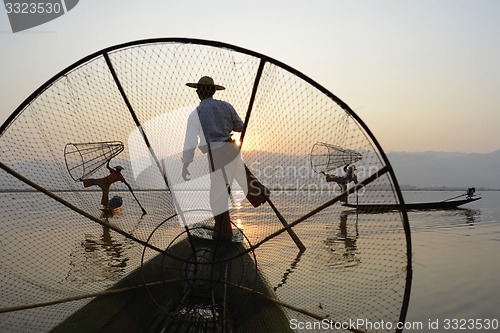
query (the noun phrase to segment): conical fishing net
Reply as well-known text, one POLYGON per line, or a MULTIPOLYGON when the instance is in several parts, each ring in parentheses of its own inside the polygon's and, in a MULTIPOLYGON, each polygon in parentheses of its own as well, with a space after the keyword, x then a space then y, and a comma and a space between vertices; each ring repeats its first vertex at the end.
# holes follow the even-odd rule
POLYGON ((362 159, 363 158, 362 154, 356 151, 329 144, 319 142, 314 144, 311 153, 311 168, 318 173, 327 173, 335 170, 343 166, 350 165, 362 159))
POLYGON ((1 128, 0 135, 0 273, 0 332, 179 332, 190 329, 200 332, 234 332, 344 331, 398 332, 397 322, 405 320, 411 279, 411 250, 408 221, 404 209, 378 214, 362 213, 342 205, 342 201, 401 205, 402 197, 393 172, 374 136, 345 103, 306 76, 271 58, 227 44, 189 39, 160 39, 128 43, 92 54, 59 73, 31 95, 1 128), (230 103, 244 122, 243 131, 232 136, 240 143, 242 161, 255 178, 270 191, 270 199, 256 208, 245 197, 246 191, 236 185, 231 188, 232 241, 221 241, 216 236, 209 198, 211 183, 208 156, 196 148, 190 167, 191 181, 182 182, 182 157, 188 119, 200 102, 194 89, 185 86, 207 75, 224 88, 213 97, 230 103), (330 182, 311 165, 311 151, 318 142, 354 153, 357 181, 348 183, 344 193, 336 182, 330 182), (86 186, 81 179, 105 179, 110 171, 101 163, 110 159, 110 167, 122 166, 127 185, 119 180, 109 185, 109 193, 123 198, 122 214, 107 216, 100 210, 101 186, 86 186), (100 143, 123 142, 123 151, 98 152, 99 167, 79 163, 81 148, 67 143, 100 143))
POLYGON ((124 146, 122 142, 90 142, 88 143, 67 143, 64 149, 64 155, 66 166, 71 177, 76 181, 82 180, 88 178, 106 164, 114 157, 121 153, 124 149, 124 146))

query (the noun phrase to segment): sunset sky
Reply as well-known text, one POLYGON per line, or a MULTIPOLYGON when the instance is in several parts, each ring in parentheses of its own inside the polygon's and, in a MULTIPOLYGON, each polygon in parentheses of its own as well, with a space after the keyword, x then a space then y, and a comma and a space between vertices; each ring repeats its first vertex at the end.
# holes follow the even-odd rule
POLYGON ((42 84, 63 69, 87 55, 107 47, 133 40, 161 37, 187 37, 221 41, 255 51, 279 60, 309 76, 345 101, 365 122, 386 151, 446 151, 487 153, 500 149, 500 20, 500 1, 492 0, 463 1, 458 0, 384 1, 337 1, 333 0, 285 1, 256 0, 252 1, 183 1, 81 0, 75 8, 55 20, 23 32, 12 34, 5 8, 0 9, 0 123, 4 122, 20 103, 42 84))

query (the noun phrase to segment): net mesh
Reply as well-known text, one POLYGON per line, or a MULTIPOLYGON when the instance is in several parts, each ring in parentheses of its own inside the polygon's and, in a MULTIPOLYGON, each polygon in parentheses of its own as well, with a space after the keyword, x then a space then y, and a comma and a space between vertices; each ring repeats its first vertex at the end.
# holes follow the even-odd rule
MULTIPOLYGON (((341 189, 311 167, 311 150, 318 141, 356 153, 357 179, 366 186, 354 190, 350 184, 349 202, 399 204, 399 188, 372 136, 341 101, 299 73, 267 57, 219 43, 181 40, 160 40, 133 43, 104 51, 82 60, 47 83, 15 112, 13 118, 1 127, 0 158, 4 170, 0 171, 0 265, 1 269, 0 332, 81 331, 112 331, 124 326, 129 331, 161 330, 176 331, 180 325, 204 325, 206 331, 263 332, 294 331, 294 323, 318 322, 322 317, 342 323, 359 318, 374 322, 396 322, 404 317, 407 305, 409 256, 406 213, 399 211, 380 214, 359 214, 335 201, 341 189), (205 187, 184 190, 186 206, 179 213, 178 198, 170 190, 173 175, 181 175, 181 158, 188 116, 200 102, 195 92, 184 85, 206 75, 227 88, 216 93, 215 98, 228 101, 247 124, 243 139, 238 132, 232 138, 242 140, 241 151, 245 164, 271 192, 270 202, 254 209, 239 190, 232 193, 234 202, 230 211, 236 243, 221 256, 184 242, 192 236, 203 240, 213 224, 209 208, 200 204, 205 187), (110 192, 123 198, 122 214, 104 217, 99 209, 100 188, 85 188, 78 180, 88 173, 68 167, 63 148, 71 142, 123 142, 124 150, 111 161, 124 167, 122 173, 133 190, 135 197, 121 181, 111 185, 110 192), (202 271, 208 267, 203 262, 225 262, 224 269, 208 278, 210 290, 226 290, 226 296, 207 309, 193 292, 193 262, 202 271), (289 223, 306 250, 301 251, 283 226, 289 223), (185 228, 182 217, 195 215, 199 224, 185 228), (190 313, 188 321, 178 324, 182 314, 190 313), (186 298, 199 306, 186 309, 186 298), (243 279, 240 270, 253 279, 243 279), (235 299, 246 300, 236 306, 235 299)), ((197 149, 190 170, 194 177, 201 177, 208 171, 207 157, 197 149)), ((92 170, 92 178, 106 177, 106 167, 92 170)), ((372 332, 396 332, 395 328, 370 327, 372 332)))

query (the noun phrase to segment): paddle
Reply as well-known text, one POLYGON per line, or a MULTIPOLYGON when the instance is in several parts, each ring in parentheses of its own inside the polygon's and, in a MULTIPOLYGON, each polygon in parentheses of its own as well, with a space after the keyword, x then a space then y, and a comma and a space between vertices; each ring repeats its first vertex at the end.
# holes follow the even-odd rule
POLYGON ((128 183, 125 182, 125 184, 128 188, 131 193, 136 201, 140 207, 142 211, 143 215, 146 215, 147 213, 145 209, 143 208, 133 191, 131 187, 128 183))
POLYGON ((450 198, 446 199, 440 202, 445 202, 453 199, 457 199, 457 198, 465 196, 467 194, 464 194, 450 198))
POLYGON ((475 194, 476 190, 473 186, 472 188, 468 188, 466 193, 455 197, 444 200, 441 202, 445 202, 454 199, 464 196, 467 196, 466 200, 467 199, 472 199, 472 198, 475 194))

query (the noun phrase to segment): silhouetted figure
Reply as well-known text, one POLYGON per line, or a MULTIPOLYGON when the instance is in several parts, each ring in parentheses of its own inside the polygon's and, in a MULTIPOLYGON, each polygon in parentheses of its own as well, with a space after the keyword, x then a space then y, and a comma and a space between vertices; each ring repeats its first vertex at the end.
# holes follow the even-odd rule
POLYGON ((466 198, 472 198, 474 195, 476 191, 477 190, 473 187, 469 188, 468 188, 466 195, 466 198))
POLYGON ((92 186, 98 186, 101 188, 102 194, 101 204, 103 209, 108 209, 109 194, 109 190, 111 185, 116 182, 120 181, 128 185, 126 181, 121 172, 124 168, 120 166, 116 166, 115 168, 110 168, 109 161, 106 165, 109 172, 108 176, 102 178, 92 179, 84 179, 83 184, 85 188, 92 186))
MULTIPOLYGON (((357 176, 355 172, 357 168, 353 165, 346 164, 343 169, 345 174, 343 176, 339 176, 328 174, 324 172, 322 173, 325 175, 327 183, 328 182, 335 182, 340 186, 341 190, 342 193, 346 191, 347 187, 347 186, 350 182, 354 182, 356 185, 358 182, 357 176)), ((347 197, 344 198, 340 200, 347 203, 347 197)))
POLYGON ((210 204, 215 218, 214 237, 224 240, 232 240, 232 231, 228 205, 229 193, 228 187, 235 179, 243 189, 248 189, 247 198, 255 208, 266 201, 269 196, 269 190, 258 181, 243 164, 240 155, 240 149, 231 138, 232 132, 241 132, 245 125, 230 103, 212 98, 216 91, 226 89, 223 87, 215 84, 212 78, 204 76, 196 83, 187 83, 186 85, 195 89, 201 101, 199 105, 189 116, 182 160, 183 164, 182 177, 186 180, 190 180, 188 166, 193 160, 194 152, 197 147, 208 156, 210 171, 211 186, 210 191, 210 204))

